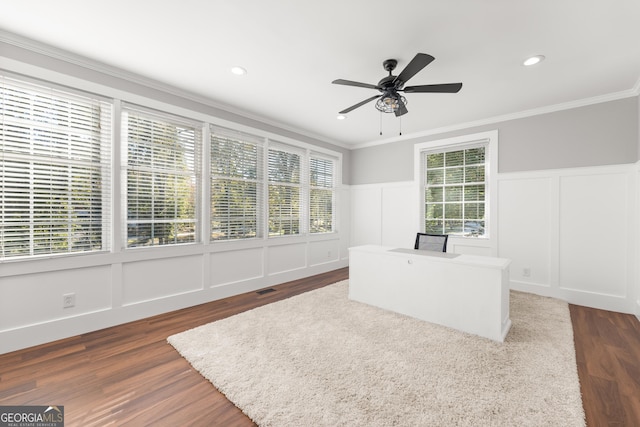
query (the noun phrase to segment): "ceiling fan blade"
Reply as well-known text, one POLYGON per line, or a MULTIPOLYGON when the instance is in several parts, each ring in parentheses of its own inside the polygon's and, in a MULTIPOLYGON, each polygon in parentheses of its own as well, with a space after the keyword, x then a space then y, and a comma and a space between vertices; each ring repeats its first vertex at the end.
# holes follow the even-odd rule
POLYGON ((399 88, 411 78, 425 67, 431 63, 435 58, 430 55, 422 53, 418 53, 395 79, 394 84, 396 88, 399 88))
POLYGON ((342 79, 338 79, 331 82, 334 84, 338 84, 343 85, 360 87, 374 89, 378 89, 378 86, 371 84, 363 83, 347 80, 342 79))
POLYGON ((447 84, 437 84, 417 86, 412 86, 406 87, 402 90, 406 93, 455 93, 459 92, 462 87, 462 83, 449 83, 447 84))
POLYGON ((380 97, 381 95, 378 95, 371 97, 361 102, 343 110, 338 113, 340 114, 345 114, 369 102, 380 97))
POLYGON ((398 109, 394 112, 396 117, 399 117, 407 113, 408 113, 408 111, 404 102, 400 101, 398 109))

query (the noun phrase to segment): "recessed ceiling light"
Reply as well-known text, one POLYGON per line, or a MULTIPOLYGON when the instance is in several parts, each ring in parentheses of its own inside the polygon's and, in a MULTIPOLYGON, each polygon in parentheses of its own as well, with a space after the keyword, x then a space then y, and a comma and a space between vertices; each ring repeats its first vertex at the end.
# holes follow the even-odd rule
POLYGON ((338 121, 339 120, 344 120, 348 117, 345 115, 341 114, 336 117, 338 121))
POLYGON ((245 68, 237 66, 235 66, 231 68, 231 72, 236 75, 241 76, 247 74, 247 70, 245 68))
POLYGON ((531 66, 537 64, 545 59, 545 56, 543 55, 537 55, 527 58, 523 63, 523 65, 527 66, 531 66))

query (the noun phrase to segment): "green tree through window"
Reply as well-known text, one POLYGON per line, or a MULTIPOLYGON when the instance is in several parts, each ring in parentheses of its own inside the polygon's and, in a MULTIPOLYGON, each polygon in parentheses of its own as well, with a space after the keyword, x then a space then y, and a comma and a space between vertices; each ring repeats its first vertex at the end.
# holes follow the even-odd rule
POLYGON ((334 215, 335 195, 334 191, 335 173, 335 160, 312 155, 310 159, 310 180, 309 225, 311 233, 322 233, 333 232, 335 226, 334 215))
POLYGON ((460 150, 439 152, 425 152, 423 162, 425 169, 425 191, 424 195, 425 209, 425 232, 435 234, 450 234, 466 236, 483 236, 485 232, 485 203, 486 175, 485 146, 460 150))
POLYGON ((228 137, 223 130, 213 129, 211 137, 211 240, 227 240, 253 238, 261 236, 260 208, 262 188, 262 141, 249 135, 234 134, 228 137))
POLYGON ((269 214, 268 212, 269 236, 294 235, 300 234, 302 190, 301 181, 301 157, 299 153, 277 148, 269 148, 268 161, 268 180, 269 214))
POLYGON ((197 238, 196 228, 197 224, 198 164, 197 148, 201 138, 199 129, 180 122, 135 111, 126 110, 123 114, 123 135, 126 135, 127 147, 127 165, 126 172, 127 194, 127 247, 164 245, 195 242, 197 238))

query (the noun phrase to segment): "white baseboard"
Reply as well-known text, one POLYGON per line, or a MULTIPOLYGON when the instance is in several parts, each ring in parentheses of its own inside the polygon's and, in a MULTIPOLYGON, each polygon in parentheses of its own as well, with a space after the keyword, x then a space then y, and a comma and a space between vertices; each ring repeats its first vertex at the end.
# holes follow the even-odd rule
POLYGON ((550 297, 554 297, 554 294, 550 286, 541 284, 536 284, 534 283, 515 280, 510 280, 510 289, 512 290, 550 297))
POLYGON ((512 290, 530 293, 542 296, 554 298, 566 301, 571 304, 624 313, 633 314, 640 318, 640 300, 635 308, 626 297, 568 289, 524 282, 515 280, 510 280, 510 289, 512 290))

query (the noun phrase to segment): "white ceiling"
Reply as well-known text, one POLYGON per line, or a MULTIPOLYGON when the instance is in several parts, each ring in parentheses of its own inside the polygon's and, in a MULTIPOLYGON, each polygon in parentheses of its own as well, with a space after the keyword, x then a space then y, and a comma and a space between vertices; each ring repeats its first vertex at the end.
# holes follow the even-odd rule
POLYGON ((397 139, 400 128, 404 137, 522 112, 586 100, 637 95, 640 73, 640 1, 636 0, 325 0, 312 2, 297 0, 3 0, 0 15, 1 29, 203 96, 237 111, 347 147, 397 139), (397 74, 419 52, 431 54, 436 60, 410 80, 407 85, 464 82, 459 94, 406 93, 409 112, 400 121, 392 114, 379 114, 372 102, 349 113, 347 120, 336 120, 337 112, 378 93, 374 90, 330 84, 338 78, 375 84, 386 75, 381 62, 391 57, 398 60, 397 74), (524 67, 521 61, 533 54, 546 55, 546 61, 533 67, 524 67), (229 73, 234 64, 246 68, 249 74, 239 77, 229 73))

